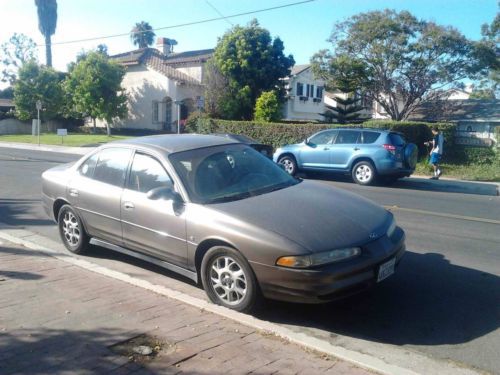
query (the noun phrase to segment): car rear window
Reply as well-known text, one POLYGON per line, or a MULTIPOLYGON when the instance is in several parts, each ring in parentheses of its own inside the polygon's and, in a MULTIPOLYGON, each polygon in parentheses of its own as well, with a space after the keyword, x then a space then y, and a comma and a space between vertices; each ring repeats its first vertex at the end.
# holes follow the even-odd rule
POLYGON ((392 145, 397 146, 404 146, 406 142, 405 143, 405 139, 400 135, 395 133, 390 133, 389 136, 390 141, 392 145))
POLYGON ((381 133, 377 132, 375 132, 369 131, 371 132, 364 131, 363 134, 363 144, 371 144, 375 142, 379 137, 381 133))

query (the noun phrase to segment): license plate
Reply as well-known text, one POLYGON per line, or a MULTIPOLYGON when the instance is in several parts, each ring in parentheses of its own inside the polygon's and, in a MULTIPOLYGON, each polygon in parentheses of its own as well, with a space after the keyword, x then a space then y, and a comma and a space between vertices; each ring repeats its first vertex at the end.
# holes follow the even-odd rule
POLYGON ((394 273, 396 259, 394 258, 387 262, 380 265, 378 273, 377 282, 379 282, 385 279, 390 276, 394 273))

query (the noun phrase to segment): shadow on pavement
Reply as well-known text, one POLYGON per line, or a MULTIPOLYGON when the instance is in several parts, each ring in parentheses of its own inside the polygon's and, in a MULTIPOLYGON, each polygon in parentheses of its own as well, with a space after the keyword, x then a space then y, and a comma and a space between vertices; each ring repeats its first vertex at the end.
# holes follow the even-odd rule
MULTIPOLYGON (((8 279, 27 280, 37 280, 43 278, 41 275, 29 272, 24 272, 10 271, 0 270, 0 282, 4 282, 8 279)), ((1 253, 1 248, 0 251, 1 253)))
POLYGON ((29 226, 52 225, 55 223, 51 220, 47 219, 33 219, 33 210, 38 209, 41 205, 41 199, 20 199, 0 198, 0 217, 3 222, 9 225, 18 226, 29 226))
MULTIPOLYGON (((465 181, 449 180, 443 179, 437 180, 433 180, 425 178, 412 177, 410 178, 403 178, 391 184, 378 183, 378 186, 397 189, 420 190, 424 191, 441 192, 466 194, 494 196, 498 196, 498 186, 494 183, 478 183, 465 181)), ((301 178, 329 181, 334 181, 354 184, 351 178, 343 174, 337 174, 329 172, 309 172, 306 174, 298 174, 301 178)), ((359 187, 366 189, 371 187, 359 187)))
POLYGON ((466 343, 494 331, 499 328, 500 304, 500 278, 495 275, 451 264, 442 255, 434 253, 421 254, 407 252, 395 275, 370 292, 340 301, 322 305, 303 305, 269 301, 263 310, 256 315, 260 318, 283 324, 302 326, 321 329, 332 335, 337 334, 397 345, 411 344, 416 345, 440 345, 466 343))

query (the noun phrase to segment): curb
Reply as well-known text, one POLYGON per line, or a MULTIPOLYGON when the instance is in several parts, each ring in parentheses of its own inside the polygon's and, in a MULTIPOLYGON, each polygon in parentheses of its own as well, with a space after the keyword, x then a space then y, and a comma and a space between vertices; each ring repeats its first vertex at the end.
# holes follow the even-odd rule
POLYGON ((121 272, 112 270, 72 255, 68 253, 62 254, 53 249, 62 247, 62 245, 30 231, 19 229, 13 229, 0 223, 0 238, 36 251, 82 268, 153 292, 179 301, 208 312, 230 319, 247 326, 279 337, 305 348, 323 353, 349 362, 355 365, 381 374, 392 375, 438 374, 443 375, 471 375, 480 373, 473 370, 454 363, 434 359, 406 348, 401 348, 393 345, 368 342, 369 347, 379 346, 382 352, 390 350, 389 355, 382 355, 382 359, 366 353, 362 346, 367 347, 367 341, 345 337, 345 341, 355 342, 356 350, 349 349, 343 346, 334 344, 306 334, 294 331, 288 328, 219 306, 181 292, 134 277, 121 272), (38 244, 44 243, 52 248, 50 248, 38 244), (396 364, 387 362, 399 362, 396 364), (393 352, 398 352, 395 356, 393 352))
POLYGON ((95 146, 89 147, 75 147, 52 145, 40 145, 40 146, 27 143, 4 142, 0 142, 0 147, 19 149, 39 151, 52 152, 70 154, 84 155, 90 152, 96 148, 95 146))

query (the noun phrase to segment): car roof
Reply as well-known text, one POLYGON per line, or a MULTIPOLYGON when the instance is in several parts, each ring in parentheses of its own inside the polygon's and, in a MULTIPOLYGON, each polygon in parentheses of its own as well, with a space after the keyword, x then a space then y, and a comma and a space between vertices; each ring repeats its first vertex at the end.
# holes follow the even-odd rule
POLYGON ((237 141, 243 143, 251 144, 255 144, 258 143, 257 141, 248 136, 240 134, 228 133, 212 133, 212 135, 223 137, 237 141))
POLYGON ((201 148, 220 145, 233 144, 238 143, 233 140, 219 136, 195 134, 169 134, 165 135, 157 135, 134 138, 112 142, 107 145, 116 146, 122 145, 139 147, 163 152, 168 154, 178 152, 201 148))

